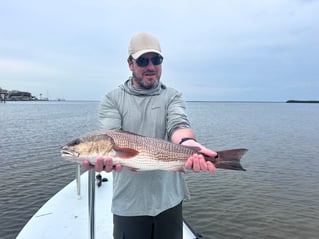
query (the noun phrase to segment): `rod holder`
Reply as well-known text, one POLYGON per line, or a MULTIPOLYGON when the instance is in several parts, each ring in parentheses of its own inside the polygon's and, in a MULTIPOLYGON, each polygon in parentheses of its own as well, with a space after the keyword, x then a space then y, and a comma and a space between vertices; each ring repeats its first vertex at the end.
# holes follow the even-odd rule
POLYGON ((88 199, 89 225, 89 237, 90 239, 94 239, 95 237, 95 171, 94 169, 90 169, 88 173, 88 199))
POLYGON ((77 193, 77 198, 80 199, 81 199, 81 165, 79 164, 77 164, 76 169, 76 177, 77 193))

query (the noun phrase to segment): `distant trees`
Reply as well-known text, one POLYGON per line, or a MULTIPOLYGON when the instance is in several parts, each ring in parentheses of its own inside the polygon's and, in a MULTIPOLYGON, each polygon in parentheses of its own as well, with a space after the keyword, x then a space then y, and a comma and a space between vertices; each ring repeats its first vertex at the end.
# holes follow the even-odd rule
POLYGON ((287 103, 319 103, 319 100, 289 100, 287 101, 285 102, 287 103))

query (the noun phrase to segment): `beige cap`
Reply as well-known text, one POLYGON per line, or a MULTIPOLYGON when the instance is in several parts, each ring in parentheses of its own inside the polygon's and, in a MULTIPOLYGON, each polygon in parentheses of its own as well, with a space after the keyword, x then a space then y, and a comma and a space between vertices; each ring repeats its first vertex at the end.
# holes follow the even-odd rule
POLYGON ((142 55, 149 52, 152 52, 160 54, 162 56, 160 45, 158 39, 154 36, 148 33, 144 32, 137 34, 133 36, 130 42, 128 49, 128 54, 132 56, 135 59, 139 58, 142 55))

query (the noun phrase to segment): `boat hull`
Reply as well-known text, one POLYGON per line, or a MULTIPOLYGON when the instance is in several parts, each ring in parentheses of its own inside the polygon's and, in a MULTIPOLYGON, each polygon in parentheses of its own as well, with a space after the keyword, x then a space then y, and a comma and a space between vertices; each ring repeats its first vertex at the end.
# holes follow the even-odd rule
MULTIPOLYGON (((67 238, 88 239, 90 234, 89 229, 88 198, 88 173, 86 172, 81 177, 81 196, 77 197, 77 187, 76 180, 73 181, 56 194, 39 209, 28 222, 17 236, 17 239, 32 239, 37 238, 46 239, 67 238)), ((103 172, 101 177, 109 179, 108 181, 103 183, 101 187, 96 187, 95 192, 95 238, 108 238, 112 239, 113 230, 113 216, 111 212, 112 190, 112 174, 103 172)), ((183 239, 191 239, 198 238, 189 225, 184 222, 183 232, 184 234, 183 239)))

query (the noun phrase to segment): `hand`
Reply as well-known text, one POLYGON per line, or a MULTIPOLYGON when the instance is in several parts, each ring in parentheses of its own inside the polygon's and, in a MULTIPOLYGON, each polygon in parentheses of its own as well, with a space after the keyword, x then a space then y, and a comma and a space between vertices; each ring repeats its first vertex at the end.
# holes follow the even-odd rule
POLYGON ((99 172, 103 171, 107 172, 111 172, 114 168, 117 172, 120 172, 122 169, 122 165, 118 164, 117 163, 114 167, 112 158, 108 157, 104 159, 103 157, 99 157, 96 162, 95 165, 89 164, 91 163, 87 160, 84 160, 82 164, 83 168, 86 170, 91 169, 95 169, 95 171, 99 172))
MULTIPOLYGON (((202 171, 204 172, 209 171, 210 173, 214 173, 216 172, 216 168, 212 162, 208 161, 206 161, 202 154, 194 154, 187 160, 185 164, 185 168, 188 169, 195 171, 193 172, 198 172, 202 171)), ((196 147, 200 148, 199 152, 204 154, 208 156, 214 157, 217 156, 217 153, 209 149, 208 149, 199 143, 193 140, 188 140, 182 143, 182 145, 196 147)))
POLYGON ((192 170, 195 172, 201 172, 199 171, 206 172, 215 173, 216 171, 216 169, 213 163, 204 159, 203 155, 199 154, 194 154, 186 161, 185 166, 186 169, 192 170))

